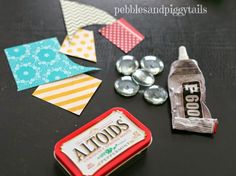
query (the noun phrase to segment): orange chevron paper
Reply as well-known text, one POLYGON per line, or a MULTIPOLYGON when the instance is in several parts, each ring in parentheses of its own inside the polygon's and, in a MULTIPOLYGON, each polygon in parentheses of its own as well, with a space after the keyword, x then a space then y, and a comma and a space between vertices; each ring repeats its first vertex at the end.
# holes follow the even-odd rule
POLYGON ((96 58, 96 53, 94 39, 94 35, 93 31, 86 30, 82 29, 79 29, 75 34, 71 36, 71 39, 68 38, 68 35, 65 39, 60 49, 60 52, 68 55, 81 58, 87 60, 95 62, 97 61, 96 58))
POLYGON ((80 115, 83 110, 90 100, 102 81, 98 79, 91 76, 84 74, 82 74, 77 76, 51 83, 39 86, 33 93, 32 95, 43 100, 62 108, 75 114, 80 115))

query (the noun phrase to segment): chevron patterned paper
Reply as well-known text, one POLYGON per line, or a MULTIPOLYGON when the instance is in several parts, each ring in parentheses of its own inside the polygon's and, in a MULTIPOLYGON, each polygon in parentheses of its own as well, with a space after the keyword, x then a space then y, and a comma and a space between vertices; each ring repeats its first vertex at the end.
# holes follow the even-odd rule
POLYGON ((83 110, 90 100, 102 81, 89 75, 83 74, 74 77, 55 82, 39 86, 33 93, 33 96, 37 97, 43 100, 62 108, 75 114, 80 115, 83 110))
POLYGON ((110 24, 117 20, 112 16, 106 12, 102 10, 89 5, 86 5, 75 1, 67 0, 60 0, 63 13, 64 17, 65 24, 66 26, 69 39, 71 39, 72 35, 79 29, 86 26, 96 24, 110 24))

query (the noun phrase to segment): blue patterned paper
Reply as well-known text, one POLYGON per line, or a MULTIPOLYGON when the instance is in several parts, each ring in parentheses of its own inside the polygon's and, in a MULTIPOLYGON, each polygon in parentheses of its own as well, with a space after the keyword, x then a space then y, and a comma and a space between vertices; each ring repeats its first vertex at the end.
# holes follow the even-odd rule
POLYGON ((73 62, 65 55, 58 52, 60 45, 56 38, 51 38, 35 42, 14 47, 5 49, 5 53, 6 53, 9 64, 17 85, 18 91, 30 88, 44 84, 73 76, 90 71, 94 70, 98 70, 98 68, 90 67, 85 67, 77 64, 73 62))

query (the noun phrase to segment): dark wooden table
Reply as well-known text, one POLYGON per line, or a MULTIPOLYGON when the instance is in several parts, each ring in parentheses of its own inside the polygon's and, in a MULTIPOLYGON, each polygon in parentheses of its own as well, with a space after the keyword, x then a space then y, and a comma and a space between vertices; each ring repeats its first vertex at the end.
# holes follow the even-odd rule
POLYGON ((129 99, 124 98, 116 94, 113 87, 113 83, 119 76, 115 69, 115 62, 123 53, 99 34, 98 29, 102 26, 93 26, 88 28, 95 31, 98 64, 94 64, 83 60, 71 58, 72 60, 83 65, 101 67, 102 71, 90 74, 103 80, 103 83, 80 117, 31 96, 34 89, 18 92, 5 55, 3 49, 12 46, 55 36, 62 42, 66 34, 62 13, 58 0, 0 0, 0 127, 0 176, 64 176, 63 172, 57 165, 53 155, 54 146, 57 141, 110 108, 117 106, 124 107, 150 128, 154 138, 153 143, 144 156, 123 171, 119 172, 119 175, 146 176, 170 176, 174 175, 178 176, 187 175, 197 176, 201 175, 230 176, 236 175, 236 112, 235 108, 236 100, 236 4, 235 0, 215 1, 180 0, 176 1, 172 0, 138 0, 134 1, 87 0, 86 3, 96 6, 114 15, 114 7, 120 7, 126 4, 137 4, 141 6, 158 6, 171 4, 178 6, 193 6, 200 2, 208 8, 208 13, 204 15, 188 15, 183 17, 156 15, 123 14, 118 16, 126 19, 145 35, 146 39, 130 53, 139 59, 143 56, 150 54, 157 55, 162 58, 165 64, 164 72, 157 77, 157 84, 166 87, 170 65, 177 57, 177 48, 181 45, 185 45, 191 57, 197 59, 206 79, 207 93, 207 104, 211 111, 214 118, 218 118, 220 124, 216 136, 211 136, 180 132, 173 132, 171 128, 170 101, 161 106, 153 106, 145 102, 141 94, 129 99))

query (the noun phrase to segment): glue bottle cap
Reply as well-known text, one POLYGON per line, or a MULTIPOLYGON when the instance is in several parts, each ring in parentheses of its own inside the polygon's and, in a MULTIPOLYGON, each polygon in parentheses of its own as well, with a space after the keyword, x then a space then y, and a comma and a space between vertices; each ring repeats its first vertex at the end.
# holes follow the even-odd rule
POLYGON ((188 53, 187 55, 186 47, 184 46, 180 46, 179 49, 179 53, 178 60, 188 60, 189 58, 188 53))

